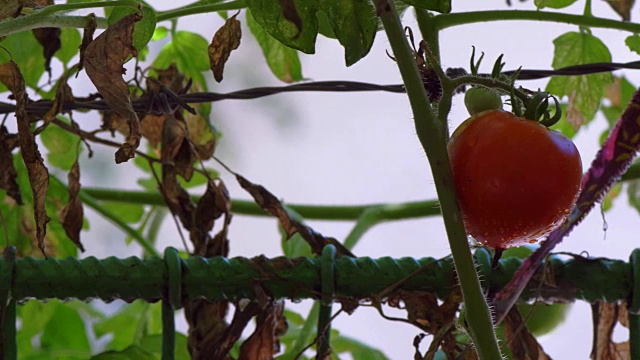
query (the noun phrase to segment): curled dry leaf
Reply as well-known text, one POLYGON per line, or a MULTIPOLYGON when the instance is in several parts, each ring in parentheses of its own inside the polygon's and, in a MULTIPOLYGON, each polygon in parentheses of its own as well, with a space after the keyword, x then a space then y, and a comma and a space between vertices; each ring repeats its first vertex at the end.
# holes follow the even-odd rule
POLYGON ((317 254, 321 254, 324 246, 330 244, 334 244, 338 256, 346 256, 355 257, 351 252, 335 239, 322 236, 309 227, 304 225, 292 218, 276 197, 261 185, 254 184, 238 174, 235 174, 237 180, 241 187, 247 191, 261 208, 278 219, 288 239, 296 233, 299 233, 311 247, 312 251, 317 254))
POLYGON ((596 360, 627 360, 631 358, 629 341, 619 343, 615 343, 612 339, 613 332, 620 319, 621 315, 627 312, 626 307, 624 303, 607 303, 603 301, 598 301, 592 305, 593 324, 594 330, 594 335, 591 355, 591 359, 596 360))
POLYGON ((216 144, 216 134, 206 119, 198 115, 191 114, 187 114, 185 121, 188 129, 188 134, 194 148, 194 155, 201 160, 208 160, 213 156, 216 144))
MULTIPOLYGON (((60 28, 39 28, 31 30, 37 41, 43 46, 43 55, 45 59, 45 69, 51 78, 51 68, 50 66, 52 57, 61 47, 61 43, 60 36, 61 32, 60 28)), ((54 4, 52 0, 35 0, 34 3, 42 8, 54 4)))
POLYGON ((14 166, 12 152, 15 148, 19 146, 19 137, 15 134, 9 134, 7 128, 4 126, 0 126, 0 189, 4 189, 7 195, 14 199, 17 204, 21 205, 23 204, 19 187, 16 181, 17 176, 17 172, 14 166))
POLYGON ((43 119, 46 123, 50 122, 55 118, 57 114, 61 113, 65 102, 72 102, 76 100, 73 95, 71 87, 67 83, 70 72, 62 76, 58 83, 54 100, 51 108, 45 115, 43 119))
POLYGON ((84 68, 85 56, 86 49, 93 40, 93 36, 97 28, 97 23, 96 19, 95 14, 92 13, 87 16, 91 24, 88 27, 84 28, 82 41, 79 47, 79 56, 78 73, 84 68))
POLYGON ((229 57, 231 52, 239 47, 241 36, 241 30, 240 23, 236 18, 237 14, 227 19, 227 20, 222 27, 216 32, 208 49, 211 70, 212 70, 214 77, 217 82, 221 82, 223 78, 223 72, 225 64, 229 57))
MULTIPOLYGON (((0 64, 0 80, 11 92, 15 94, 18 89, 16 88, 21 84, 17 83, 18 79, 14 74, 15 70, 15 63, 9 62, 5 62, 7 63, 0 64)), ((20 74, 20 78, 22 77, 20 74)))
POLYGON ((141 136, 139 120, 132 106, 129 89, 122 76, 124 72, 123 64, 129 56, 136 56, 137 52, 133 44, 132 36, 135 23, 143 17, 136 11, 112 25, 87 46, 84 56, 86 70, 87 74, 102 96, 109 107, 127 121, 129 128, 129 135, 116 153, 115 157, 116 163, 126 162, 135 156, 135 151, 139 145, 141 136))
POLYGON ((46 235, 46 225, 50 220, 46 213, 45 200, 49 184, 49 175, 48 170, 44 164, 43 159, 38 149, 36 141, 31 129, 29 118, 26 108, 28 98, 26 92, 24 79, 17 65, 12 60, 8 63, 12 76, 12 83, 14 87, 13 94, 16 100, 16 114, 18 126, 19 141, 21 153, 28 173, 30 185, 33 193, 34 218, 36 227, 36 240, 41 251, 46 257, 44 240, 46 235))
POLYGON ((80 231, 82 230, 83 222, 83 206, 79 199, 80 185, 80 170, 78 161, 76 160, 72 166, 68 174, 68 179, 69 197, 67 205, 61 210, 60 220, 67 235, 83 253, 85 250, 80 240, 80 231))
POLYGON ((617 14, 621 16, 622 20, 629 21, 631 17, 631 10, 636 0, 605 0, 617 14))
POLYGON ((163 162, 171 162, 175 171, 189 182, 193 174, 193 169, 192 165, 194 160, 193 154, 189 143, 187 126, 184 119, 175 117, 170 114, 166 114, 163 126, 161 148, 161 158, 163 162))
POLYGON ((256 328, 247 340, 241 345, 240 350, 239 360, 270 360, 274 358, 274 355, 280 352, 280 344, 279 339, 286 331, 288 326, 284 314, 284 300, 279 300, 271 303, 257 315, 256 328))
POLYGON ((504 319, 504 335, 507 340, 507 345, 511 350, 515 359, 530 360, 550 360, 550 358, 544 351, 533 335, 528 330, 524 324, 521 316, 516 307, 513 307, 504 319))

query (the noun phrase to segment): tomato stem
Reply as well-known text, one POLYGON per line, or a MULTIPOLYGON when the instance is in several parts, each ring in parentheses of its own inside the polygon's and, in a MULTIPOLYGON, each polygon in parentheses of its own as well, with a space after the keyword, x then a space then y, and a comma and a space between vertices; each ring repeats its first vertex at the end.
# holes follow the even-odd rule
MULTIPOLYGON (((413 113, 416 130, 420 141, 427 155, 432 170, 454 262, 464 300, 469 331, 480 359, 502 359, 494 330, 491 314, 481 287, 469 246, 457 199, 446 146, 446 137, 440 136, 446 133, 446 124, 436 117, 429 101, 393 1, 387 0, 375 0, 374 4, 382 22, 398 65, 407 93, 413 113)), ((443 93, 443 99, 447 98, 451 101, 451 93, 443 93)), ((448 113, 438 115, 443 119, 448 113)))

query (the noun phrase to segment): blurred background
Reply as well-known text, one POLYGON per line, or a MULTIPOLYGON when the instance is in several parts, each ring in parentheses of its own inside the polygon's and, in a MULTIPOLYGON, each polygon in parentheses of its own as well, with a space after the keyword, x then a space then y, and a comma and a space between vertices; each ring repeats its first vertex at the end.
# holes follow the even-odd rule
MULTIPOLYGON (((254 100, 227 100, 213 103, 210 120, 222 134, 215 154, 235 171, 255 183, 261 184, 285 202, 299 204, 346 205, 426 200, 436 198, 433 180, 426 157, 417 139, 406 95, 377 92, 349 93, 304 93, 276 95, 254 100)), ((579 31, 576 26, 550 23, 504 21, 461 26, 442 31, 440 39, 443 67, 468 67, 472 44, 486 55, 481 71, 490 72, 495 58, 504 53, 505 69, 550 69, 553 57, 553 39, 568 31, 579 31)), ((637 245, 639 219, 637 210, 629 206, 624 195, 615 201, 612 209, 603 215, 596 208, 555 250, 576 253, 587 252, 590 256, 626 259, 637 245)), ((441 217, 430 217, 415 220, 384 223, 371 229, 352 251, 359 256, 382 257, 443 257, 450 253, 441 217)), ((309 80, 350 80, 381 84, 400 84, 401 80, 396 65, 386 54, 390 47, 383 32, 379 32, 370 54, 352 67, 345 67, 343 49, 337 41, 318 36, 316 55, 301 55, 303 77, 309 80)), ((332 324, 338 330, 382 350, 390 359, 411 359, 414 353, 412 343, 419 330, 407 324, 385 321, 373 308, 361 307, 352 315, 341 314, 332 324)), ((272 75, 257 44, 246 27, 244 13, 238 16, 243 25, 242 45, 229 56, 222 84, 214 83, 210 72, 206 73, 210 91, 227 92, 255 87, 285 85, 272 75)), ((538 339, 551 357, 559 359, 584 359, 589 357, 592 336, 591 311, 588 304, 579 301, 572 308, 567 320, 550 335, 538 339)), ((270 217, 234 216, 230 229, 231 256, 282 255, 276 220, 270 217)), ((115 187, 139 190, 136 180, 143 174, 132 164, 113 165, 113 150, 94 145, 97 158, 83 161, 83 187, 115 187)), ((87 251, 83 256, 128 256, 141 254, 141 249, 134 244, 124 247, 122 239, 125 235, 95 214, 90 212, 91 231, 83 235, 87 251)), ((607 126, 606 121, 600 115, 574 138, 582 154, 584 170, 588 168, 598 148, 600 134, 607 126)), ((626 33, 592 28, 592 33, 608 45, 615 63, 637 60, 638 56, 625 46, 626 33)), ((186 17, 178 21, 178 28, 199 33, 209 41, 224 21, 221 17, 211 14, 186 17)), ((311 227, 327 236, 344 239, 354 225, 348 222, 308 221, 311 227)), ((453 1, 453 12, 508 8, 504 1, 453 1)), ((158 247, 182 247, 174 222, 168 217, 163 226, 158 247)), ((235 199, 250 199, 229 174, 213 163, 235 199)), ((456 98, 450 117, 451 131, 468 116, 460 96, 456 98)), ((619 18, 603 0, 593 2, 593 13, 599 17, 619 18)), ((148 1, 159 10, 174 9, 186 1, 148 1)), ((150 44, 148 59, 153 59, 169 38, 150 44)), ((417 39, 420 33, 409 10, 404 17, 405 24, 413 28, 417 39)), ((73 87, 76 95, 95 91, 87 81, 78 80, 84 89, 73 87)), ((312 303, 303 302, 289 307, 305 315, 312 303)), ((528 89, 545 88, 544 80, 521 83, 528 89)), ((640 72, 626 71, 626 75, 634 85, 640 84, 640 72)), ((513 3, 515 9, 536 9, 532 1, 513 3)), ((76 120, 101 122, 96 114, 79 115, 76 120)), ((581 14, 585 1, 579 1, 566 11, 581 14)), ((626 339, 628 334, 623 329, 614 333, 617 340, 626 339)), ((402 311, 389 309, 389 315, 406 316, 402 311)), ((183 318, 178 315, 181 330, 187 329, 183 318)), ((632 21, 640 15, 635 7, 632 12, 632 21)), ((426 349, 431 338, 425 338, 422 348, 426 349)))

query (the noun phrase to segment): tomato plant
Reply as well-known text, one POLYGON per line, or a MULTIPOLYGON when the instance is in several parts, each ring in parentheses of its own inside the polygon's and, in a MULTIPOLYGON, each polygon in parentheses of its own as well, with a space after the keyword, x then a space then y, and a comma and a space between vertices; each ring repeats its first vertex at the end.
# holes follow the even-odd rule
POLYGON ((448 145, 449 154, 457 192, 467 232, 479 242, 495 249, 500 249, 534 242, 559 226, 574 205, 580 188, 582 169, 580 154, 574 144, 561 133, 551 130, 533 121, 518 117, 506 111, 486 111, 469 118, 454 132, 448 145))

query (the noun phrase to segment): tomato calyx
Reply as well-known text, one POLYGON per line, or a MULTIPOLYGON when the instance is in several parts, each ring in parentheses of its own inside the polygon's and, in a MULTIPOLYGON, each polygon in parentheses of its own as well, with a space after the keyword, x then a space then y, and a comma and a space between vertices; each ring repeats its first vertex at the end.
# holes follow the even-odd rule
POLYGON ((538 122, 546 127, 554 126, 562 117, 562 111, 558 99, 547 92, 537 92, 529 101, 526 107, 526 109, 523 115, 524 118, 538 122), (553 115, 551 115, 551 111, 549 108, 549 97, 554 101, 553 115))

